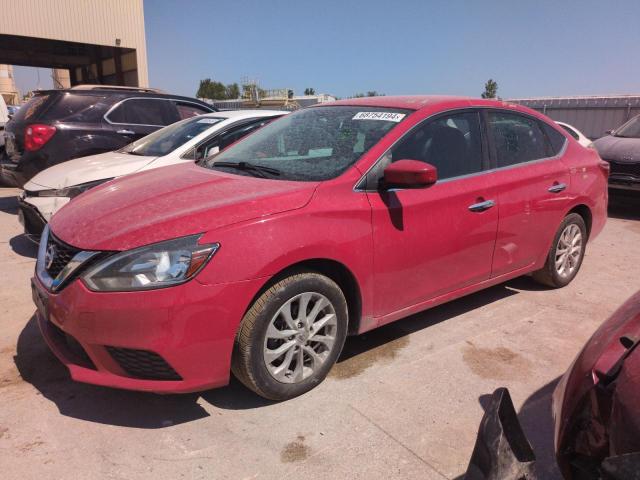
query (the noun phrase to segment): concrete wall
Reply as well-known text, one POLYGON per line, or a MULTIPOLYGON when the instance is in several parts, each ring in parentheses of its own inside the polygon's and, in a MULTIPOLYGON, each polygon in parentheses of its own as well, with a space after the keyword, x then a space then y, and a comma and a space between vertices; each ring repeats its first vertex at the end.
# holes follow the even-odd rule
POLYGON ((6 34, 67 41, 108 46, 116 46, 135 49, 138 68, 138 82, 140 86, 148 86, 148 77, 144 19, 143 0, 9 0, 2 3, 0 18, 0 34, 6 34))

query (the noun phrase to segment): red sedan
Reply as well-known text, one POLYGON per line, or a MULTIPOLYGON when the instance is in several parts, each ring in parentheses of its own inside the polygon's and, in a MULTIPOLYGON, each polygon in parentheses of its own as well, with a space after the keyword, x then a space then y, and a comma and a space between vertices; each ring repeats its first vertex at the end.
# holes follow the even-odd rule
POLYGON ((118 179, 81 195, 55 215, 43 236, 32 286, 42 332, 52 350, 68 367, 74 380, 115 387, 158 392, 189 392, 227 385, 231 370, 249 388, 269 399, 286 399, 308 391, 324 379, 339 355, 347 335, 361 333, 433 306, 528 273, 553 288, 567 285, 579 271, 587 243, 601 231, 606 220, 608 166, 593 149, 586 149, 547 118, 531 110, 499 101, 444 97, 418 96, 350 99, 301 110, 276 121, 199 165, 167 167, 118 179))

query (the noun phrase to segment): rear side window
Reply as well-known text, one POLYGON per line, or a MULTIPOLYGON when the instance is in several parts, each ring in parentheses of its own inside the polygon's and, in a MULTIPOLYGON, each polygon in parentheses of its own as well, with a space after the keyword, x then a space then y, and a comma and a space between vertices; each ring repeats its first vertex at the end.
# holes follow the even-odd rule
POLYGON ((36 115, 41 108, 47 101, 51 96, 47 94, 42 95, 36 95, 33 97, 26 103, 20 107, 14 115, 12 119, 15 123, 23 121, 29 121, 35 118, 36 115))
MULTIPOLYGON (((541 122, 545 133, 551 144, 552 151, 553 155, 559 154, 564 146, 566 139, 563 135, 554 128, 544 122, 541 122)), ((577 140, 579 139, 578 134, 573 130, 568 127, 561 125, 559 125, 577 140)))
POLYGON ((187 102, 174 102, 178 113, 179 119, 184 119, 207 113, 211 113, 212 112, 199 105, 187 102))
POLYGON ((482 148, 480 124, 478 111, 446 115, 427 122, 412 132, 391 151, 392 162, 404 159, 420 160, 437 167, 439 180, 480 172, 483 168, 482 163, 482 148))
POLYGON ((64 122, 94 122, 99 119, 104 109, 105 96, 89 95, 81 95, 68 93, 59 96, 58 100, 45 110, 41 118, 42 120, 64 122))
POLYGON ((537 120, 517 114, 502 112, 489 112, 488 117, 490 135, 494 142, 497 158, 497 167, 503 167, 510 166, 551 156, 545 137, 537 120))
POLYGON ((107 115, 107 119, 113 123, 131 124, 155 126, 163 126, 171 124, 176 120, 171 113, 168 101, 159 99, 134 98, 125 100, 107 115))

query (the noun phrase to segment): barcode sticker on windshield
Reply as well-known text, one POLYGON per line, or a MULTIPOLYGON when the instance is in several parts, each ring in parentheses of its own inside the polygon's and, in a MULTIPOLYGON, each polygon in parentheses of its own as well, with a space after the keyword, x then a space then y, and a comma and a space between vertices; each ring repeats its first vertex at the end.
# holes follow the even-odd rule
POLYGON ((221 121, 221 119, 215 118, 206 118, 202 119, 200 119, 196 122, 198 123, 205 124, 213 124, 217 123, 221 121))
POLYGON ((401 113, 389 112, 359 112, 351 119, 356 120, 378 120, 396 122, 400 122, 406 115, 401 113))

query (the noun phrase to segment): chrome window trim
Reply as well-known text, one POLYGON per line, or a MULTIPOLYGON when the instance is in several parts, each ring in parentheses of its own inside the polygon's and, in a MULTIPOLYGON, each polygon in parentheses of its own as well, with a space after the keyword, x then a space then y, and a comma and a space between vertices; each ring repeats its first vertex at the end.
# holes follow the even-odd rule
MULTIPOLYGON (((426 117, 406 132, 389 146, 356 182, 353 188, 353 192, 364 193, 378 192, 380 190, 369 190, 365 188, 358 187, 366 178, 369 172, 380 163, 386 154, 395 147, 397 143, 404 139, 417 128, 437 116, 448 113, 475 109, 479 111, 484 110, 494 110, 518 114, 535 120, 541 122, 542 120, 525 112, 515 111, 510 110, 503 107, 485 106, 484 105, 476 106, 472 106, 457 107, 452 109, 440 111, 426 117)), ((464 179, 507 169, 517 168, 523 166, 546 161, 560 159, 564 154, 568 146, 567 132, 557 130, 565 137, 562 148, 556 155, 502 167, 498 167, 482 171, 448 178, 436 181, 431 188, 442 183, 447 183, 451 181, 464 179)), ((394 188, 386 191, 416 190, 417 189, 394 188)), ((546 138, 546 133, 542 132, 546 138)))
MULTIPOLYGON (((145 124, 131 123, 114 122, 108 119, 108 115, 122 104, 127 101, 132 100, 158 100, 172 102, 177 102, 188 103, 199 107, 203 107, 202 105, 188 100, 184 100, 172 98, 144 97, 128 97, 116 103, 103 115, 103 119, 108 123, 112 125, 132 125, 141 126, 160 127, 164 127, 168 125, 145 124)), ((212 110, 208 113, 215 113, 215 110, 212 110)), ((176 120, 180 122, 180 119, 176 120)))
POLYGON ((51 277, 46 270, 44 263, 50 230, 48 223, 42 233, 38 250, 37 260, 35 270, 38 278, 49 291, 56 292, 72 274, 83 264, 100 253, 96 251, 81 251, 76 254, 55 278, 51 277))

